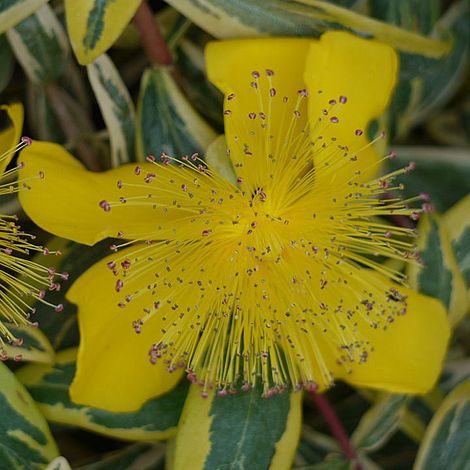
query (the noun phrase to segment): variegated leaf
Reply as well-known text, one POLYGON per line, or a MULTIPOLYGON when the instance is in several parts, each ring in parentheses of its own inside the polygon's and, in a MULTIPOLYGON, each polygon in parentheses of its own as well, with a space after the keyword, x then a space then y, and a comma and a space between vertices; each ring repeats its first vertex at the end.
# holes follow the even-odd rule
POLYGON ((81 0, 78 2, 75 0, 65 0, 66 16, 67 27, 69 34, 72 47, 80 64, 85 65, 90 63, 107 50, 120 35, 135 13, 140 3, 140 0, 81 0))
POLYGON ((406 397, 402 395, 385 394, 363 415, 359 424, 352 435, 352 443, 355 448, 361 449, 369 452, 381 447, 399 428, 400 422, 405 410, 406 397))
POLYGON ((188 389, 188 383, 184 380, 171 392, 148 401, 139 411, 128 413, 115 413, 75 404, 70 400, 68 390, 75 373, 76 349, 68 349, 56 354, 56 361, 53 366, 33 365, 25 366, 16 373, 20 381, 26 386, 42 412, 48 420, 55 423, 72 425, 108 436, 127 440, 146 441, 151 440, 166 439, 174 435, 188 389))
POLYGON ((266 398, 257 390, 219 397, 213 390, 206 399, 201 396, 200 386, 193 385, 188 396, 179 425, 169 470, 188 468, 196 470, 224 468, 277 469, 285 469, 290 467, 299 438, 300 428, 302 393, 285 393, 266 398))
POLYGON ((469 291, 469 300, 470 298, 470 193, 444 214, 443 219, 444 226, 449 234, 450 238, 457 262, 465 280, 469 291))
POLYGON ((311 0, 296 0, 288 2, 279 0, 168 0, 168 3, 181 12, 199 26, 217 38, 250 37, 265 35, 317 36, 328 29, 343 29, 356 32, 388 43, 402 51, 432 57, 441 57, 449 51, 450 47, 449 43, 431 39, 386 23, 381 22, 325 1, 311 0))
POLYGON ((112 167, 116 167, 125 163, 135 161, 134 148, 135 150, 135 114, 134 105, 127 89, 114 65, 107 55, 103 54, 90 64, 87 67, 88 76, 100 108, 107 127, 111 144, 111 153, 112 167))
POLYGON ((0 34, 3 33, 13 27, 18 23, 26 18, 42 6, 46 4, 49 0, 8 0, 0 2, 0 34))
POLYGON ((400 67, 399 82, 395 90, 390 107, 391 134, 395 136, 403 136, 408 132, 412 125, 423 122, 433 110, 443 106, 455 93, 465 77, 466 69, 465 65, 468 60, 470 48, 470 4, 465 0, 453 4, 434 26, 431 36, 451 38, 452 47, 446 55, 440 58, 433 58, 425 57, 417 53, 400 53, 400 67))
POLYGON ((159 155, 163 152, 174 157, 180 157, 198 152, 203 154, 209 144, 218 136, 197 113, 181 92, 167 69, 161 68, 154 68, 146 71, 143 77, 141 87, 137 111, 137 159, 143 161, 148 154, 159 155))
POLYGON ((192 104, 195 108, 214 129, 222 133, 224 128, 223 119, 223 95, 207 78, 205 70, 205 64, 203 48, 188 40, 182 40, 180 46, 177 51, 177 66, 181 73, 182 79, 186 85, 185 89, 192 104))
POLYGON ((469 437, 470 419, 470 380, 467 380, 451 392, 446 398, 430 423, 420 447, 413 470, 467 470, 470 466, 470 441, 469 437))
POLYGON ((0 93, 7 86, 13 73, 14 64, 14 60, 12 52, 10 47, 4 35, 0 35, 0 93))
POLYGON ((421 0, 395 0, 391 2, 388 0, 367 0, 368 14, 382 21, 400 26, 408 30, 427 35, 432 31, 439 17, 441 4, 440 0, 428 0, 424 2, 421 0))
POLYGON ((39 411, 27 391, 17 380, 14 374, 0 361, 0 470, 32 469, 31 470, 44 468, 48 463, 59 455, 58 450, 44 418, 39 411))
POLYGON ((72 470, 70 465, 67 460, 64 457, 60 456, 55 459, 47 466, 45 470, 72 470))
POLYGON ((97 461, 76 467, 75 470, 157 470, 162 468, 161 465, 165 457, 165 444, 158 443, 136 443, 125 447, 117 451, 110 452, 109 454, 101 455, 97 461))
POLYGON ((422 217, 418 225, 419 235, 417 246, 421 256, 422 264, 409 264, 407 272, 411 286, 422 293, 439 299, 448 310, 450 323, 455 326, 465 314, 468 308, 467 301, 466 285, 456 260, 449 237, 438 215, 430 214, 422 217))
POLYGON ((62 26, 49 5, 44 5, 42 8, 7 32, 7 37, 18 60, 31 81, 38 83, 47 83, 55 80, 62 74, 68 58, 69 48, 65 32, 62 26))

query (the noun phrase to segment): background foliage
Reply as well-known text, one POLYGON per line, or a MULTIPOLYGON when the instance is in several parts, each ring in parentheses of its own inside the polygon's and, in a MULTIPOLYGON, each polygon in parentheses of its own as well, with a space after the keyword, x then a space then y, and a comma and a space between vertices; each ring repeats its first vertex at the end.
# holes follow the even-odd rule
MULTIPOLYGON (((51 301, 66 305, 61 315, 37 304, 38 330, 22 330, 23 345, 9 348, 9 357, 22 356, 24 365, 11 360, 0 364, 0 469, 67 469, 71 467, 83 470, 196 468, 193 451, 200 439, 202 468, 240 468, 240 454, 251 469, 284 468, 283 452, 297 445, 295 430, 303 407, 302 431, 293 466, 297 469, 434 469, 461 470, 470 468, 470 323, 467 316, 470 280, 470 84, 468 62, 470 43, 470 3, 466 0, 172 0, 150 2, 152 29, 163 34, 170 53, 151 45, 139 18, 143 11, 139 0, 0 0, 0 102, 23 101, 27 111, 26 133, 34 138, 61 143, 94 171, 142 160, 149 154, 201 154, 213 159, 221 145, 217 136, 223 132, 222 97, 204 76, 203 47, 208 39, 268 35, 318 36, 328 29, 343 29, 383 40, 398 48, 401 64, 400 78, 387 119, 398 158, 392 162, 395 167, 417 161, 417 170, 405 179, 409 195, 427 191, 437 212, 421 220, 419 247, 426 265, 408 270, 412 284, 422 292, 440 299, 447 307, 455 331, 445 368, 437 387, 424 397, 408 397, 351 388, 340 383, 326 395, 349 433, 354 455, 345 456, 330 434, 311 396, 279 396, 267 402, 258 393, 206 400, 206 408, 191 412, 193 391, 185 381, 168 394, 148 402, 139 412, 115 414, 73 404, 66 393, 74 372, 78 332, 75 307, 63 298, 68 286, 91 265, 109 252, 109 240, 90 248, 57 238, 48 241, 49 247, 63 251, 58 269, 70 272, 70 281, 61 291, 51 293, 51 301), (230 450, 243 431, 237 458, 230 450), (272 419, 266 427, 266 414, 272 419)), ((15 196, 3 199, 1 213, 20 211, 15 196)), ((0 125, 7 125, 2 114, 0 125)))

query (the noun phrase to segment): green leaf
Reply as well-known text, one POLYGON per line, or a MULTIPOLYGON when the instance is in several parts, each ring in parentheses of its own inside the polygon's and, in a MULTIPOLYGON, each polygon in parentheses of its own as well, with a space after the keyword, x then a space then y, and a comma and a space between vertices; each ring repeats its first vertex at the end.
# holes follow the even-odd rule
POLYGON ((410 285, 421 293, 439 299, 448 310, 449 318, 452 325, 456 325, 463 317, 467 310, 467 300, 466 285, 455 258, 449 237, 439 216, 431 214, 425 214, 421 219, 418 226, 419 236, 417 246, 421 256, 422 264, 409 264, 407 271, 410 285))
POLYGON ((12 359, 30 362, 35 362, 47 364, 52 364, 54 361, 54 351, 50 343, 45 335, 41 331, 30 326, 22 326, 8 325, 8 328, 16 338, 20 338, 22 341, 22 345, 16 345, 6 344, 3 348, 8 357, 12 359))
POLYGON ((220 397, 213 390, 206 399, 201 396, 201 387, 193 385, 188 396, 178 428, 170 470, 186 468, 208 470, 226 468, 249 468, 253 470, 271 468, 289 468, 297 446, 300 430, 302 393, 287 392, 273 396, 268 399, 264 398, 259 390, 254 390, 220 397))
POLYGON ((407 166, 412 161, 416 163, 416 170, 396 179, 405 185, 404 192, 404 197, 413 197, 421 193, 429 194, 431 202, 439 212, 444 212, 470 192, 470 160, 465 150, 457 148, 406 146, 393 147, 397 154, 397 158, 388 162, 388 166, 391 171, 407 166))
POLYGON ((163 152, 171 156, 178 157, 195 153, 203 153, 207 147, 217 136, 209 126, 195 111, 176 85, 169 71, 163 68, 154 68, 146 71, 143 76, 137 110, 137 150, 138 160, 143 161, 147 155, 159 155, 163 152))
POLYGON ((153 470, 162 469, 161 464, 165 456, 165 446, 160 443, 136 443, 119 450, 100 457, 98 461, 85 465, 75 467, 75 470, 126 470, 130 469, 141 470, 153 470))
POLYGON ((21 21, 29 16, 35 11, 48 2, 48 0, 4 0, 0 2, 0 34, 7 31, 21 21))
POLYGON ((56 354, 56 362, 53 366, 33 365, 26 366, 19 370, 17 374, 18 379, 25 385, 48 421, 60 424, 72 425, 108 436, 128 440, 151 440, 166 439, 174 435, 188 389, 188 381, 183 381, 171 392, 148 401, 139 411, 131 413, 114 413, 72 403, 69 397, 68 390, 75 373, 76 349, 68 349, 56 354))
POLYGON ((410 52, 430 57, 440 57, 447 53, 450 47, 449 43, 438 41, 359 14, 350 10, 324 1, 312 0, 296 0, 288 2, 280 0, 168 0, 167 2, 203 29, 217 38, 254 37, 263 35, 288 36, 318 36, 323 32, 330 29, 339 29, 351 31, 386 42, 402 51, 410 52))
POLYGON ((8 84, 10 80, 13 73, 14 65, 14 58, 10 47, 4 35, 0 35, 0 92, 3 91, 8 84))
POLYGON ((467 380, 451 392, 446 398, 432 420, 422 441, 413 470, 462 470, 470 468, 470 441, 468 431, 470 427, 470 380, 467 380))
POLYGON ((88 76, 100 108, 107 127, 111 144, 111 151, 112 167, 116 167, 128 162, 135 161, 134 149, 135 143, 135 114, 134 105, 127 89, 114 65, 107 55, 103 54, 92 63, 87 66, 88 76))
POLYGON ((77 57, 78 62, 83 65, 89 64, 108 49, 120 35, 128 23, 134 15, 140 3, 140 0, 81 0, 78 2, 75 0, 65 0, 66 17, 67 27, 69 34, 72 47, 77 57))
POLYGON ((4 364, 0 363, 0 460, 0 470, 27 469, 38 469, 43 468, 53 459, 59 455, 57 448, 44 418, 40 413, 26 390, 16 379, 14 375, 4 364))
POLYGON ((361 449, 367 451, 373 451, 382 447, 399 428, 400 422, 405 410, 406 397, 402 395, 385 394, 363 415, 359 424, 352 435, 352 443, 355 448, 361 449))
POLYGON ((49 5, 44 5, 42 8, 7 32, 7 36, 15 55, 31 81, 38 83, 47 83, 56 80, 62 73, 65 67, 69 53, 69 49, 65 31, 49 5))

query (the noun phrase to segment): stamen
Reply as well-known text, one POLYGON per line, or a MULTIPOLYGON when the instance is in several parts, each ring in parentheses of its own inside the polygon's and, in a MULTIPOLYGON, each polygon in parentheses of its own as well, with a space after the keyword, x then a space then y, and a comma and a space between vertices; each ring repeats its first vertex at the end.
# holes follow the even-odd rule
MULTIPOLYGON (((51 304, 45 298, 45 290, 60 290, 60 284, 57 279, 66 280, 68 273, 57 273, 32 259, 24 258, 36 252, 39 255, 59 255, 59 251, 52 251, 44 247, 34 245, 31 241, 35 237, 22 231, 16 223, 17 216, 2 214, 0 218, 0 316, 4 322, 0 321, 0 355, 2 360, 8 360, 7 343, 18 345, 22 342, 21 338, 16 338, 11 330, 11 326, 30 326, 35 328, 39 325, 29 319, 35 310, 27 299, 32 299, 50 306, 60 312, 64 306, 51 304)), ((6 193, 18 192, 28 187, 27 182, 34 178, 13 181, 19 168, 24 165, 20 162, 16 167, 10 168, 1 175, 0 196, 6 193)), ((32 140, 24 135, 18 145, 0 155, 0 161, 9 160, 20 150, 32 144, 32 140)), ((20 360, 20 356, 15 356, 14 360, 20 360)), ((37 178, 41 177, 40 173, 37 178)))

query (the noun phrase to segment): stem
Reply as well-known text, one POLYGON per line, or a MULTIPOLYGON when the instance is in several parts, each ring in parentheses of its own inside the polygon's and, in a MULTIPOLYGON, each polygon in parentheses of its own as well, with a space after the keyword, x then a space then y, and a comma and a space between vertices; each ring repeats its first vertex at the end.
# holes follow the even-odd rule
POLYGON ((134 17, 133 21, 141 37, 144 49, 150 61, 156 65, 173 66, 173 61, 171 53, 155 20, 152 12, 146 0, 142 0, 142 1, 134 17))
MULTIPOLYGON (((324 394, 318 394, 312 391, 310 394, 316 406, 322 415, 331 432, 337 441, 343 453, 348 460, 357 460, 357 455, 351 444, 348 436, 342 424, 328 400, 324 394)), ((356 464, 356 470, 361 468, 359 464, 356 464)))
POLYGON ((55 84, 49 84, 46 88, 46 93, 50 103, 59 119, 60 124, 67 138, 72 141, 76 142, 75 147, 80 158, 91 171, 100 171, 102 170, 96 159, 93 151, 82 139, 82 133, 65 103, 64 94, 55 84))

